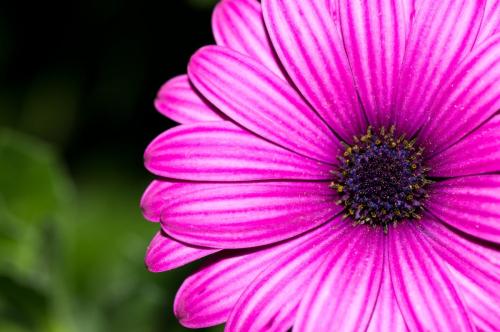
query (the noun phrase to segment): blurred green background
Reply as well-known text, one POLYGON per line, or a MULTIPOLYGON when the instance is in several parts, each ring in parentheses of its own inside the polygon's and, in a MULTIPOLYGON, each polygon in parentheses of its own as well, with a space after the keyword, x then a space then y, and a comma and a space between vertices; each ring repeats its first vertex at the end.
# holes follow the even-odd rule
MULTIPOLYGON (((161 84, 172 76, 184 73, 189 56, 200 46, 211 43, 210 20, 214 0, 137 1, 109 0, 29 2, 7 1, 0 3, 0 331, 184 331, 172 314, 173 297, 179 285, 194 267, 190 266, 161 274, 148 273, 143 262, 144 251, 158 227, 143 220, 138 204, 141 194, 152 178, 142 166, 142 154, 148 143, 157 135, 174 125, 154 110, 153 100, 161 84)), ((221 331, 220 326, 209 331, 221 331)))

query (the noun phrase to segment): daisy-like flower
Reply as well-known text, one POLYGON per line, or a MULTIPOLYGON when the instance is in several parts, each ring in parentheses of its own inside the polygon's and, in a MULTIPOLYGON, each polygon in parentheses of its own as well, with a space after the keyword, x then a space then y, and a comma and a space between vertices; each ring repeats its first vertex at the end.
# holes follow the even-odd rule
POLYGON ((145 153, 146 168, 158 177, 146 191, 141 202, 145 217, 162 225, 148 249, 145 262, 151 271, 160 273, 209 255, 198 270, 183 283, 175 298, 174 311, 183 326, 197 328, 226 323, 226 331, 396 331, 498 331, 500 324, 500 1, 494 0, 222 0, 213 13, 213 29, 217 45, 202 48, 190 59, 187 75, 174 78, 162 86, 155 104, 160 112, 182 124, 163 133, 150 144, 145 153))

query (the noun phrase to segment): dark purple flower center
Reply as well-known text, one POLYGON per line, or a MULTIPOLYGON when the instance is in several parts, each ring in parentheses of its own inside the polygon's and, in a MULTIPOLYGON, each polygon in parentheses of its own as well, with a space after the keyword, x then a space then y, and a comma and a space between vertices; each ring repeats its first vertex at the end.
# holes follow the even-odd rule
POLYGON ((375 226, 383 226, 386 231, 389 224, 396 224, 399 220, 420 219, 423 209, 423 205, 428 196, 427 187, 432 182, 427 179, 428 168, 423 166, 423 148, 415 148, 415 140, 407 140, 404 135, 396 138, 394 134, 395 129, 393 125, 388 131, 383 127, 375 133, 370 126, 365 134, 359 138, 355 136, 353 145, 344 144, 345 148, 343 155, 339 157, 341 167, 334 171, 335 178, 331 185, 338 192, 340 199, 338 203, 345 207, 345 215, 354 220, 356 224, 367 224, 375 226))

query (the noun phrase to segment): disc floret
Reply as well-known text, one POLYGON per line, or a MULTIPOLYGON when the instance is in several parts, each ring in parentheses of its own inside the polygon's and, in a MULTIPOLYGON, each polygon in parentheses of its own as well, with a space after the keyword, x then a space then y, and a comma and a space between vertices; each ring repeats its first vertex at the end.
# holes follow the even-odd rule
POLYGON ((428 169, 423 164, 424 149, 415 147, 416 139, 407 140, 404 134, 398 137, 395 136, 395 129, 393 125, 388 131, 383 127, 376 131, 368 127, 366 134, 360 137, 354 136, 352 144, 343 143, 345 148, 343 154, 339 156, 339 168, 333 172, 335 178, 331 185, 338 193, 339 197, 338 203, 345 207, 345 216, 354 220, 355 224, 367 224, 375 226, 382 226, 387 232, 388 224, 396 225, 400 220, 420 219, 422 214, 425 201, 428 197, 427 190, 431 181, 427 179, 428 169))

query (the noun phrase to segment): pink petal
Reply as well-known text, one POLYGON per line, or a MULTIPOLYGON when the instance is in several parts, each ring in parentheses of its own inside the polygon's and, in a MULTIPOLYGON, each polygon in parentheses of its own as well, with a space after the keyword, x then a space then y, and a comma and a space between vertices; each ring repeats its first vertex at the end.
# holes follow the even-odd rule
POLYGON ((354 135, 366 130, 366 123, 358 102, 352 76, 342 42, 328 5, 329 1, 290 0, 263 0, 262 3, 265 23, 276 51, 281 62, 298 89, 328 124, 340 135, 345 139, 350 139, 354 135))
POLYGON ((465 277, 453 268, 449 267, 450 273, 463 299, 465 304, 469 310, 472 323, 474 324, 478 331, 498 331, 498 327, 500 326, 500 311, 498 310, 498 306, 500 299, 498 295, 499 284, 495 285, 494 293, 485 292, 481 285, 476 282, 465 277))
POLYGON ((500 243, 500 175, 481 175, 452 179, 434 184, 432 188, 432 197, 427 204, 428 208, 432 213, 445 222, 467 233, 489 241, 500 243))
POLYGON ((410 34, 411 30, 415 17, 416 9, 417 5, 416 2, 420 2, 420 0, 400 0, 402 4, 399 4, 405 8, 401 10, 408 16, 403 19, 406 23, 406 29, 405 29, 407 39, 410 34))
POLYGON ((476 45, 479 45, 489 37, 500 31, 500 0, 486 0, 485 10, 478 36, 477 38, 476 45))
POLYGON ((443 0, 439 1, 431 0, 423 0, 418 2, 416 14, 406 46, 404 61, 399 83, 398 94, 398 101, 394 109, 397 127, 411 136, 424 122, 431 104, 440 88, 443 84, 454 71, 461 59, 469 53, 475 41, 484 10, 484 0, 443 0))
POLYGON ((329 220, 342 209, 334 203, 337 199, 327 182, 284 182, 277 182, 235 183, 227 184, 198 184, 174 189, 171 199, 165 203, 162 218, 162 226, 168 234, 180 240, 197 245, 219 248, 242 248, 268 244, 289 238, 313 228, 329 220))
POLYGON ((409 330, 414 331, 472 331, 473 329, 469 320, 469 315, 463 304, 459 295, 456 290, 448 270, 424 237, 410 220, 390 229, 388 238, 389 250, 388 261, 390 265, 391 278, 397 301, 409 330))
POLYGON ((183 184, 166 181, 158 180, 153 180, 144 193, 141 199, 140 205, 144 216, 147 220, 154 222, 159 222, 161 217, 166 198, 165 198, 171 188, 177 186, 182 186, 183 184))
POLYGON ((304 157, 266 141, 229 122, 209 122, 178 126, 165 132, 154 140, 145 151, 146 166, 151 172, 164 177, 180 179, 204 181, 237 181, 279 179, 291 179, 326 180, 331 178, 332 166, 304 157))
POLYGON ((394 100, 396 96, 399 74, 402 65, 409 17, 409 7, 404 5, 403 0, 390 0, 386 1, 374 0, 363 1, 339 0, 339 6, 340 18, 344 42, 359 94, 370 123, 377 127, 391 123, 390 116, 390 111, 394 104, 394 100))
POLYGON ((494 331, 500 324, 500 312, 497 307, 500 302, 500 253, 496 250, 468 240, 452 231, 432 218, 428 218, 422 224, 423 229, 427 234, 430 241, 436 251, 446 263, 455 283, 463 298, 465 303, 471 314, 472 322, 480 329, 486 331, 494 331))
POLYGON ((152 240, 147 250, 145 262, 150 272, 161 272, 173 269, 184 265, 219 251, 219 249, 214 249, 194 246, 180 242, 159 231, 152 240))
POLYGON ((315 230, 295 238, 276 245, 247 250, 227 251, 216 255, 184 282, 177 294, 174 306, 176 315, 184 326, 194 328, 206 327, 215 325, 225 322, 243 292, 265 268, 287 253, 303 243, 312 240, 320 234, 325 233, 326 228, 330 229, 331 225, 325 225, 315 230))
MULTIPOLYGON (((335 244, 344 234, 346 229, 352 226, 337 220, 324 226, 315 232, 315 236, 311 237, 306 241, 292 248, 278 258, 255 279, 240 297, 229 318, 226 327, 226 332, 239 331, 287 331, 294 322, 297 308, 302 297, 307 288, 311 278, 324 260, 330 249, 335 248, 335 244)), ((345 243, 347 238, 343 238, 345 243)))
POLYGON ((200 92, 229 117, 247 129, 273 142, 298 153, 327 162, 335 163, 336 156, 339 151, 339 145, 338 141, 329 129, 289 85, 258 62, 237 52, 218 46, 208 46, 197 52, 191 59, 188 70, 191 79, 200 92))
POLYGON ((486 41, 478 47, 461 62, 453 76, 449 80, 433 104, 429 121, 419 134, 420 139, 430 152, 440 151, 454 143, 479 126, 500 109, 500 60, 500 32, 486 41))
POLYGON ((380 289, 370 322, 368 327, 367 332, 384 332, 388 331, 397 332, 404 332, 408 330, 405 323, 400 309, 397 303, 392 284, 389 267, 386 254, 384 265, 384 269, 380 289))
POLYGON ((166 82, 161 88, 155 101, 155 106, 160 113, 173 120, 179 123, 188 123, 210 121, 220 121, 221 117, 216 109, 203 100, 190 84, 187 75, 182 75, 173 78, 166 82))
POLYGON ((365 226, 352 227, 348 225, 351 229, 341 236, 345 237, 343 244, 331 248, 328 256, 318 272, 314 275, 300 304, 294 329, 298 331, 325 332, 334 330, 339 331, 366 331, 379 293, 384 265, 384 234, 382 228, 372 229, 365 226))
POLYGON ((256 0, 223 0, 217 4, 214 10, 212 20, 212 27, 215 38, 218 45, 225 46, 258 60, 268 68, 278 75, 284 77, 275 59, 275 55, 266 33, 262 16, 261 4, 256 0))
POLYGON ((469 175, 500 171, 500 115, 497 115, 468 136, 464 137, 461 141, 443 152, 437 154, 432 158, 428 162, 431 167, 430 175, 440 177, 452 177, 469 175))

